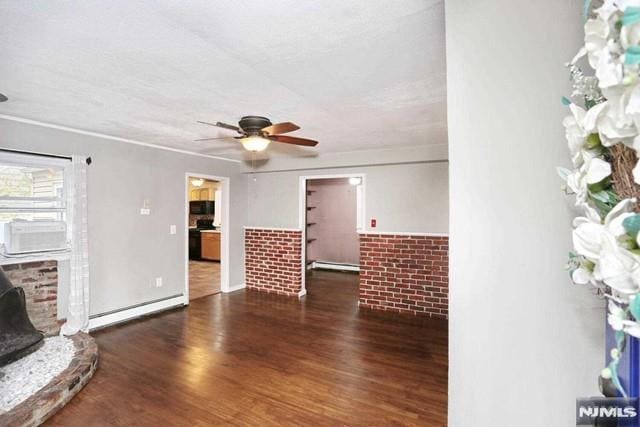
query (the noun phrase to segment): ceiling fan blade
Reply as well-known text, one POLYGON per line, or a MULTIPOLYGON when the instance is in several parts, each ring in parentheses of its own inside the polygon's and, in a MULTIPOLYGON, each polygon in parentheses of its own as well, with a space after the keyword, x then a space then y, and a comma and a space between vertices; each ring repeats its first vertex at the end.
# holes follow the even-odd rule
POLYGON ((287 133, 300 129, 300 127, 291 122, 285 122, 281 123, 273 124, 262 129, 260 129, 270 135, 273 135, 287 133))
POLYGON ((243 133, 239 127, 231 125, 221 122, 212 123, 203 121, 196 121, 199 123, 217 127, 233 130, 239 133, 243 133))
POLYGON ((192 141, 197 142, 204 141, 217 140, 227 139, 231 139, 235 138, 231 136, 227 136, 225 137, 217 137, 198 139, 192 141))
POLYGON ((303 138, 287 136, 283 135, 271 135, 267 137, 267 138, 273 141, 290 144, 296 145, 307 146, 316 146, 318 143, 318 141, 303 138))

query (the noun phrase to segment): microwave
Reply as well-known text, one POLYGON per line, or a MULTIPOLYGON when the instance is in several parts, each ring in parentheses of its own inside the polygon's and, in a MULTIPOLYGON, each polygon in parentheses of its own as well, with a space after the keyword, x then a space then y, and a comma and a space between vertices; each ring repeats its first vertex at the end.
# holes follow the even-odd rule
POLYGON ((192 215, 213 215, 215 211, 215 201, 189 201, 189 213, 192 215))

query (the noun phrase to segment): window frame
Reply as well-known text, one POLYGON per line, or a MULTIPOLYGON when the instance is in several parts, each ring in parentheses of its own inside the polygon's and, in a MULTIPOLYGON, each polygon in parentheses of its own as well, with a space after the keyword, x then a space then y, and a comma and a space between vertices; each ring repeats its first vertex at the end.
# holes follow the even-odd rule
MULTIPOLYGON (((53 183, 53 188, 58 194, 58 189, 61 190, 58 196, 45 197, 15 196, 4 195, 0 194, 0 214, 4 213, 17 214, 31 213, 35 214, 40 213, 54 213, 56 218, 51 218, 52 221, 62 221, 67 222, 68 216, 67 198, 69 187, 68 167, 71 163, 70 159, 54 157, 38 154, 27 154, 6 152, 0 151, 0 167, 54 168, 60 170, 62 174, 62 184, 53 183), (40 207, 36 206, 28 206, 30 202, 37 204, 39 202, 50 202, 51 206, 40 207), (25 202, 24 206, 10 204, 21 201, 25 202)), ((0 245, 4 245, 4 230, 0 230, 0 245)), ((46 251, 30 253, 36 255, 48 252, 46 251)), ((7 221, 1 220, 0 225, 5 223, 7 221)))

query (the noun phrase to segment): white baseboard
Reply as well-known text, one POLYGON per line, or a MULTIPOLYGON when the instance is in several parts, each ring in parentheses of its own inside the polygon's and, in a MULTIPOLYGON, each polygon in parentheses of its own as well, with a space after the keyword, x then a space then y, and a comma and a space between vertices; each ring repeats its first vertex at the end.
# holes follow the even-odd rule
POLYGON ((185 296, 182 295, 177 296, 158 301, 140 305, 118 311, 97 316, 89 319, 89 329, 90 331, 134 319, 146 315, 181 306, 187 305, 189 301, 185 301, 185 296))
POLYGON ((227 290, 223 290, 223 293, 229 293, 233 292, 246 288, 246 284, 244 283, 242 283, 237 285, 229 287, 227 290))
POLYGON ((298 292, 298 298, 301 298, 307 294, 306 289, 302 289, 302 290, 298 292))
POLYGON ((322 269, 332 270, 345 271, 355 271, 359 272, 360 268, 358 265, 334 263, 318 261, 314 261, 311 265, 311 269, 317 268, 322 269))

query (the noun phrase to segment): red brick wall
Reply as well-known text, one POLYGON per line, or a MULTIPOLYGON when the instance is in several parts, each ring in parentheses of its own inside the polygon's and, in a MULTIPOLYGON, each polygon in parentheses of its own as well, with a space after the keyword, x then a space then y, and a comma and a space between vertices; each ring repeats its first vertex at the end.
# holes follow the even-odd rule
POLYGON ((448 237, 411 235, 361 234, 360 239, 360 289, 359 306, 366 309, 379 310, 442 318, 448 318, 448 237))
POLYGON ((245 267, 246 287, 253 290, 290 296, 297 296, 301 289, 302 283, 302 231, 255 228, 245 228, 245 267))
POLYGON ((14 287, 20 287, 24 289, 28 315, 35 328, 41 331, 48 336, 57 335, 60 329, 60 325, 57 319, 57 298, 58 276, 57 261, 44 261, 42 262, 30 262, 19 264, 15 264, 2 266, 3 271, 12 283, 14 287))

